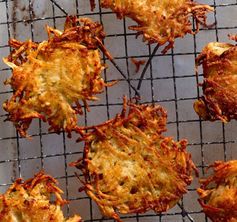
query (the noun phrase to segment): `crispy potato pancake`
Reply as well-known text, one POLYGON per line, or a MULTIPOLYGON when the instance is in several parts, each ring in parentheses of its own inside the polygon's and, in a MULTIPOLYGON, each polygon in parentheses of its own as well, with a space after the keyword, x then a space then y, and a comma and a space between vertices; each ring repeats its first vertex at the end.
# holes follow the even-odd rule
POLYGON ((196 61, 197 66, 202 65, 203 66, 204 80, 201 85, 203 90, 203 96, 198 100, 194 104, 194 108, 196 112, 200 117, 204 119, 213 121, 218 119, 224 122, 228 122, 232 119, 237 119, 237 53, 237 46, 231 44, 215 42, 212 42, 207 45, 199 56, 196 61))
POLYGON ((77 114, 82 114, 81 101, 85 104, 89 100, 96 100, 95 94, 101 93, 105 85, 104 81, 101 76, 101 72, 105 68, 101 61, 100 53, 98 48, 100 48, 109 56, 108 52, 106 51, 101 42, 105 36, 102 25, 85 18, 78 19, 75 17, 67 17, 65 24, 65 30, 62 32, 53 28, 47 27, 49 39, 40 43, 36 43, 31 41, 21 42, 14 39, 10 40, 10 46, 14 48, 13 52, 3 61, 13 69, 12 76, 6 83, 11 85, 14 92, 12 97, 4 103, 3 107, 9 114, 8 120, 13 122, 21 136, 25 137, 28 129, 33 118, 39 118, 49 123, 50 126, 49 131, 59 132, 63 129, 70 135, 72 131, 78 131, 77 120, 77 114))
POLYGON ((214 173, 206 179, 201 180, 201 187, 197 191, 200 196, 199 202, 203 208, 203 210, 208 217, 214 222, 237 222, 237 159, 232 161, 226 162, 217 161, 210 167, 214 167, 214 173))
POLYGON ((179 142, 172 141, 172 138, 162 137, 162 132, 166 131, 166 123, 167 115, 165 110, 160 105, 137 105, 130 103, 130 109, 128 114, 126 114, 126 103, 124 103, 124 108, 121 114, 117 115, 116 118, 96 127, 84 137, 85 143, 84 158, 71 164, 81 170, 84 175, 84 180, 80 181, 84 184, 83 190, 97 203, 100 208, 103 215, 114 218, 117 221, 121 221, 119 214, 138 213, 142 213, 152 209, 156 212, 162 212, 171 208, 179 201, 183 194, 187 192, 186 188, 192 181, 192 171, 195 167, 190 156, 186 151, 186 139, 179 142))
MULTIPOLYGON (((160 45, 168 44, 163 51, 163 53, 167 52, 171 48, 173 47, 175 39, 179 37, 184 37, 187 33, 193 34, 191 21, 193 17, 196 24, 197 33, 198 32, 200 24, 206 25, 206 14, 211 11, 213 11, 213 8, 207 5, 199 4, 190 0, 122 0, 101 0, 100 2, 101 6, 105 8, 109 8, 116 13, 118 18, 128 17, 134 20, 138 25, 128 27, 132 30, 137 31, 137 35, 143 34, 143 40, 152 43, 157 43, 160 45)), ((91 8, 93 9, 95 5, 95 1, 91 0, 91 8)))
POLYGON ((3 222, 52 222, 81 222, 81 217, 76 215, 69 219, 65 219, 62 211, 61 206, 68 202, 63 200, 61 196, 62 192, 56 185, 57 181, 50 176, 41 172, 36 174, 34 178, 28 180, 23 183, 21 179, 17 179, 15 183, 7 190, 5 194, 0 195, 0 221, 3 222))

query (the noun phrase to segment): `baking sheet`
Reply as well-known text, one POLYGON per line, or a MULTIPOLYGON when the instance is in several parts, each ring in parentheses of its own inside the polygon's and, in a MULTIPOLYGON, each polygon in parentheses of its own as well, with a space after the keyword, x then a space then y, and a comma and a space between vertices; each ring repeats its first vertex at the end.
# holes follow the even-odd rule
MULTIPOLYGON (((203 92, 196 87, 196 78, 194 70, 194 60, 205 44, 211 41, 228 41, 227 34, 237 34, 237 0, 231 0, 203 0, 199 2, 216 6, 216 13, 209 13, 208 18, 209 25, 215 22, 218 24, 208 30, 203 29, 194 37, 188 34, 185 38, 176 40, 175 48, 163 56, 159 50, 153 58, 151 64, 146 73, 140 90, 142 103, 149 103, 154 102, 159 103, 168 110, 168 130, 167 135, 172 136, 176 139, 187 138, 189 142, 188 151, 192 153, 194 161, 203 176, 206 166, 216 160, 237 159, 237 147, 236 143, 237 123, 233 121, 224 125, 218 121, 213 123, 200 120, 193 110, 192 105, 197 96, 203 92)), ((81 0, 57 0, 53 1, 47 0, 0 0, 0 58, 9 55, 8 39, 13 37, 21 40, 32 39, 36 41, 43 41, 47 36, 45 30, 46 24, 62 29, 65 19, 65 12, 71 15, 75 14, 103 22, 107 35, 105 45, 114 57, 114 61, 119 67, 133 86, 137 86, 142 69, 139 73, 135 73, 135 66, 131 61, 131 57, 141 60, 143 59, 147 61, 154 48, 143 43, 140 38, 136 39, 134 33, 126 28, 133 23, 130 19, 117 20, 115 15, 108 10, 101 9, 97 6, 94 12, 90 12, 89 1, 81 0)), ((64 197, 70 200, 70 204, 64 208, 66 214, 71 215, 78 212, 85 221, 100 221, 101 215, 96 205, 83 193, 78 193, 79 182, 75 177, 73 168, 68 167, 68 163, 79 158, 82 154, 83 144, 75 144, 76 134, 69 140, 64 134, 58 135, 47 132, 47 124, 34 120, 29 130, 32 140, 19 138, 14 128, 10 122, 4 122, 7 114, 0 108, 0 192, 4 192, 13 181, 20 176, 24 178, 32 177, 36 172, 43 168, 50 174, 58 179, 61 188, 65 191, 64 197)), ((120 80, 118 84, 105 90, 99 97, 99 101, 91 103, 91 113, 86 112, 79 120, 79 124, 86 125, 97 124, 115 116, 121 110, 122 98, 124 94, 131 98, 135 95, 134 91, 111 62, 106 61, 108 68, 103 75, 107 81, 120 80)), ((195 190, 197 186, 197 178, 189 188, 189 192, 180 203, 182 207, 177 206, 162 215, 157 215, 150 211, 145 214, 137 215, 124 215, 124 221, 166 221, 170 222, 189 221, 202 222, 207 220, 202 212, 200 207, 196 200, 197 196, 195 190)), ((10 69, 0 60, 0 103, 4 102, 11 94, 11 89, 2 82, 11 75, 10 69)), ((200 75, 198 81, 203 81, 200 75)))

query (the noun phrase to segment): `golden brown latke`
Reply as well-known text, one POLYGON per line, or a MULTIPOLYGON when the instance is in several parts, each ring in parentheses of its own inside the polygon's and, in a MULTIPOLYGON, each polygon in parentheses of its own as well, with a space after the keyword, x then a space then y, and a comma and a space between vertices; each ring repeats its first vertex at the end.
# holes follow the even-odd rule
POLYGON ((199 56, 196 61, 197 66, 202 65, 203 66, 204 80, 201 85, 203 89, 203 96, 198 100, 194 104, 194 108, 198 115, 205 120, 209 120, 213 121, 218 119, 224 122, 230 121, 232 119, 237 119, 237 56, 237 46, 230 44, 226 43, 212 42, 207 45, 199 56))
POLYGON ((63 200, 61 196, 62 192, 56 185, 57 181, 50 176, 41 172, 36 174, 34 178, 28 180, 22 183, 22 179, 17 179, 15 183, 7 190, 5 194, 0 195, 0 221, 3 222, 52 222, 81 222, 81 217, 76 215, 69 219, 65 219, 62 211, 61 206, 68 202, 63 200))
POLYGON ((183 194, 187 192, 186 188, 192 181, 192 171, 195 167, 190 156, 186 151, 187 140, 182 140, 178 142, 173 141, 172 138, 162 137, 162 132, 166 131, 166 124, 167 114, 161 106, 157 105, 137 105, 130 103, 130 109, 128 114, 126 114, 126 103, 125 101, 123 111, 113 119, 101 125, 96 127, 84 137, 85 143, 84 158, 70 165, 77 166, 83 173, 85 178, 82 182, 84 185, 83 189, 97 203, 101 210, 102 214, 108 217, 112 217, 117 221, 121 221, 119 214, 138 213, 142 213, 152 209, 156 212, 162 212, 167 210, 174 206, 179 200, 183 194))
MULTIPOLYGON (((100 2, 101 6, 105 8, 109 8, 116 13, 118 18, 123 18, 126 16, 136 21, 138 25, 128 27, 132 30, 137 31, 137 35, 143 34, 143 40, 149 43, 157 43, 160 45, 168 44, 163 51, 163 53, 167 52, 171 48, 173 47, 175 39, 179 37, 184 37, 187 33, 194 34, 196 33, 192 31, 191 19, 193 18, 196 24, 197 33, 198 32, 200 24, 206 25, 206 14, 211 11, 213 11, 212 7, 194 2, 190 0, 122 0, 101 0, 100 2)), ((92 10, 95 6, 95 0, 90 0, 92 10)))
POLYGON ((201 187, 197 190, 200 197, 199 201, 206 215, 214 222, 237 222, 237 160, 231 160, 233 161, 225 162, 217 161, 210 167, 214 167, 214 173, 206 179, 201 180, 201 187))
POLYGON ((14 48, 12 52, 8 57, 4 59, 5 63, 13 69, 12 77, 5 84, 10 84, 14 92, 10 100, 6 101, 3 106, 5 110, 9 113, 9 120, 13 122, 21 136, 25 137, 28 129, 33 118, 39 118, 49 123, 50 127, 50 131, 60 132, 61 128, 69 134, 73 131, 79 131, 77 124, 77 114, 82 114, 82 109, 80 103, 82 102, 86 105, 87 101, 97 99, 94 95, 102 92, 105 85, 104 81, 101 76, 101 73, 104 68, 100 60, 99 47, 109 56, 101 41, 105 36, 102 25, 99 24, 87 18, 78 19, 75 17, 67 17, 65 24, 65 28, 63 32, 47 26, 47 30, 49 39, 40 43, 36 43, 31 41, 21 42, 14 39, 10 40, 10 46, 14 48), (79 21, 82 25, 77 25, 79 21))

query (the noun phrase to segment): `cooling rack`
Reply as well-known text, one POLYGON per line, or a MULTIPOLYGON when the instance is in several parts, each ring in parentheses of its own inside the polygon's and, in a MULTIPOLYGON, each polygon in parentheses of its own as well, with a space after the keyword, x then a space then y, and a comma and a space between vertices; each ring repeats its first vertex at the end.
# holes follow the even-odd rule
MULTIPOLYGON (((202 28, 196 36, 187 35, 184 39, 176 40, 175 48, 165 55, 161 55, 161 49, 155 45, 148 46, 139 39, 135 39, 135 34, 126 27, 134 23, 130 19, 117 20, 115 15, 111 11, 100 8, 98 2, 94 12, 90 11, 88 0, 0 0, 0 57, 8 56, 10 50, 8 43, 9 38, 15 37, 20 40, 31 39, 35 41, 42 41, 47 37, 44 28, 46 24, 62 29, 66 15, 77 15, 81 17, 89 17, 104 24, 107 35, 104 44, 114 57, 113 61, 108 61, 106 57, 102 58, 108 66, 104 73, 104 77, 107 82, 119 80, 118 84, 110 88, 106 88, 103 94, 99 95, 99 100, 89 104, 92 111, 88 112, 84 108, 84 116, 80 117, 79 124, 87 125, 98 124, 112 117, 121 110, 123 94, 130 98, 140 94, 141 98, 140 103, 159 103, 168 110, 168 130, 167 135, 172 136, 176 139, 187 138, 189 142, 188 150, 192 153, 193 159, 199 169, 201 177, 206 174, 205 168, 215 160, 237 159, 237 146, 236 141, 237 127, 236 120, 224 125, 218 121, 213 123, 200 120, 193 110, 192 105, 202 92, 197 83, 202 81, 202 72, 200 68, 198 78, 194 71, 194 60, 205 44, 211 41, 228 41, 227 34, 237 34, 237 0, 203 0, 198 2, 212 5, 215 9, 215 13, 208 15, 208 22, 215 25, 207 29, 202 28), (147 62, 137 74, 131 59, 144 60, 147 62)), ((29 132, 31 140, 20 138, 11 123, 5 122, 6 114, 2 109, 0 115, 0 192, 4 192, 11 183, 18 177, 29 178, 42 168, 58 179, 65 196, 71 202, 64 208, 65 214, 71 215, 78 212, 85 221, 114 221, 110 219, 102 218, 96 205, 83 193, 77 192, 80 185, 74 174, 74 169, 68 168, 68 163, 82 156, 83 143, 74 143, 77 137, 75 134, 72 139, 68 139, 63 132, 59 135, 47 132, 47 124, 37 120, 33 121, 29 132)), ((156 214, 150 211, 145 214, 126 215, 121 218, 125 221, 160 221, 177 222, 182 221, 204 222, 208 221, 197 202, 197 195, 195 189, 198 185, 196 178, 189 189, 189 191, 177 205, 166 213, 156 214)), ((11 96, 11 89, 1 83, 0 91, 0 99, 1 103, 11 96)), ((0 78, 2 82, 11 75, 11 70, 0 61, 0 78)))

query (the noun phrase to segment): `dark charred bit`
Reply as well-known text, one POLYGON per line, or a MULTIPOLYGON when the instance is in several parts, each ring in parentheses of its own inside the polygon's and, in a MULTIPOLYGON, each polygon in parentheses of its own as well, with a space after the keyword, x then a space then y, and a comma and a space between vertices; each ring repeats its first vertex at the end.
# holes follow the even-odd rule
POLYGON ((25 26, 27 26, 36 16, 33 5, 34 5, 35 0, 32 0, 29 5, 30 6, 24 5, 19 5, 20 1, 16 0, 14 0, 13 3, 12 13, 11 15, 13 23, 12 24, 13 34, 13 38, 15 38, 17 33, 17 28, 16 24, 17 20, 17 13, 20 12, 28 12, 27 14, 23 15, 22 14, 22 19, 24 23, 25 26))
POLYGON ((95 5, 95 0, 90 0, 91 10, 92 12, 95 8, 96 4, 95 5))
POLYGON ((29 13, 31 13, 31 20, 37 17, 36 16, 34 9, 34 4, 35 0, 32 0, 29 5, 29 13))
POLYGON ((17 36, 16 35, 16 24, 17 16, 18 4, 18 0, 14 0, 13 2, 12 15, 11 14, 12 18, 12 22, 13 21, 12 25, 13 31, 13 37, 17 36))

